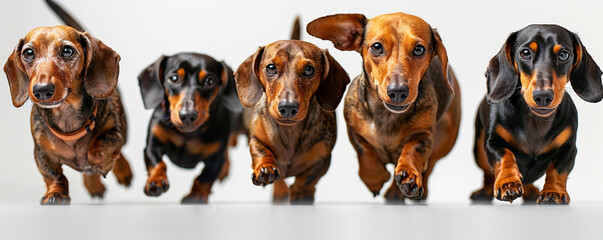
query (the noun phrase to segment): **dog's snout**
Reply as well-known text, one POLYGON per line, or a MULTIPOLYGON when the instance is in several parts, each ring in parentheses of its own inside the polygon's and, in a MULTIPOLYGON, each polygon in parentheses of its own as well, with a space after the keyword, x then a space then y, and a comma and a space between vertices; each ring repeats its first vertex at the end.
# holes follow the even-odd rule
POLYGON ((554 97, 554 93, 553 90, 545 90, 537 89, 533 91, 533 99, 539 106, 544 107, 549 106, 552 102, 554 97))
POLYGON ((194 123, 197 119, 198 115, 198 113, 195 108, 195 104, 194 101, 190 100, 185 100, 182 102, 182 106, 180 111, 179 113, 179 117, 182 123, 185 124, 190 124, 194 123))
POLYGON ((185 110, 183 110, 179 112, 179 116, 182 123, 185 124, 190 124, 194 123, 197 119, 198 115, 198 112, 193 110, 194 111, 185 110))
POLYGON ((392 103, 397 104, 399 104, 405 101, 409 94, 409 89, 407 85, 405 84, 391 84, 387 86, 387 93, 392 103))
POLYGON ((283 118, 293 118, 299 111, 299 104, 296 102, 285 101, 281 101, 280 103, 279 101, 278 108, 279 112, 283 118))
POLYGON ((35 98, 41 101, 51 99, 55 92, 55 88, 54 84, 37 84, 33 86, 33 93, 35 98))

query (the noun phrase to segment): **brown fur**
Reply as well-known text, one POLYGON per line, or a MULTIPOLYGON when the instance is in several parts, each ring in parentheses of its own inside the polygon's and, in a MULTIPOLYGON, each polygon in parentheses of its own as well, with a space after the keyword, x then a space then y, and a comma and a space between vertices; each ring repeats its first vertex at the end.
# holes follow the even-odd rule
POLYGON ((494 167, 495 178, 494 185, 494 197, 507 201, 512 201, 519 196, 523 195, 523 190, 522 177, 517 166, 516 160, 514 155, 509 149, 505 149, 506 153, 502 158, 494 167))
POLYGON ((20 40, 4 67, 8 78, 14 105, 19 108, 29 97, 35 104, 31 114, 31 130, 35 145, 34 155, 39 170, 47 185, 47 191, 42 200, 42 204, 69 204, 68 183, 61 170, 61 165, 65 164, 79 171, 87 173, 85 184, 91 195, 102 197, 104 189, 97 175, 106 175, 118 163, 118 169, 115 173, 120 183, 128 186, 132 177, 129 165, 120 152, 126 141, 126 119, 118 91, 115 90, 119 71, 119 55, 96 38, 66 26, 36 28, 20 40), (98 108, 94 127, 91 132, 78 139, 66 140, 52 133, 50 127, 58 132, 67 134, 79 130, 93 113, 94 108, 98 108), (51 99, 40 100, 34 96, 33 87, 37 84, 52 84, 56 87, 51 99), (63 57, 59 54, 65 46, 71 46, 75 53, 70 57, 63 57), (35 56, 30 62, 21 56, 25 49, 33 49, 35 56))
MULTIPOLYGON (((359 14, 340 14, 319 18, 308 24, 307 29, 310 34, 319 38, 332 41, 337 49, 344 50, 354 50, 360 53, 363 58, 364 72, 352 82, 345 99, 344 114, 348 128, 349 137, 357 152, 360 166, 359 175, 372 193, 377 195, 384 184, 391 176, 384 166, 389 163, 395 164, 395 180, 404 196, 416 199, 425 199, 427 195, 427 180, 432 171, 436 161, 448 154, 454 145, 458 133, 461 113, 460 102, 460 90, 453 72, 448 69, 448 61, 446 52, 438 33, 418 17, 401 13, 380 15, 370 20, 359 14), (394 84, 406 84, 409 88, 408 97, 400 104, 393 103, 387 93, 387 86, 394 84), (381 55, 372 53, 371 46, 376 43, 381 43, 385 53, 381 55), (412 55, 414 48, 419 45, 425 46, 425 53, 419 56, 412 55), (389 110, 385 105, 406 106, 402 111, 389 110)), ((386 198, 400 200, 402 195, 390 188, 386 194, 386 198)))
POLYGON ((313 202, 316 182, 326 173, 330 163, 331 152, 336 140, 336 126, 334 110, 339 103, 349 79, 346 73, 328 53, 307 42, 288 40, 273 43, 261 48, 238 68, 235 77, 241 102, 244 106, 251 107, 250 125, 250 148, 253 172, 252 180, 255 185, 264 185, 276 182, 274 198, 275 202, 283 201, 287 193, 292 203, 313 202), (299 103, 299 111, 294 117, 286 119, 279 114, 278 104, 284 100, 299 103), (280 177, 296 176, 295 182, 289 190, 280 177), (265 68, 271 63, 276 65, 277 74, 273 76, 266 73, 265 68), (305 66, 315 67, 314 75, 309 76, 302 75, 305 66))
POLYGON ((569 173, 570 172, 564 172, 560 173, 555 169, 554 164, 551 164, 547 170, 546 175, 545 184, 537 200, 537 203, 543 203, 545 199, 548 202, 554 202, 557 204, 570 204, 570 199, 568 192, 567 194, 566 185, 569 173))

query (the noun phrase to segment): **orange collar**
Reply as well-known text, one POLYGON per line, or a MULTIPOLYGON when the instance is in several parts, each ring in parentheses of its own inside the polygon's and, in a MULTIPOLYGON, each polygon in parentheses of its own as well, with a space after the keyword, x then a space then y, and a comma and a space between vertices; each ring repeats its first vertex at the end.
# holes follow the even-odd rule
POLYGON ((86 122, 83 127, 76 131, 68 133, 63 133, 59 131, 54 129, 49 125, 48 126, 48 127, 53 134, 58 138, 64 141, 70 141, 77 140, 83 137, 89 133, 93 130, 94 130, 96 123, 96 116, 98 108, 96 106, 94 110, 90 117, 86 122))

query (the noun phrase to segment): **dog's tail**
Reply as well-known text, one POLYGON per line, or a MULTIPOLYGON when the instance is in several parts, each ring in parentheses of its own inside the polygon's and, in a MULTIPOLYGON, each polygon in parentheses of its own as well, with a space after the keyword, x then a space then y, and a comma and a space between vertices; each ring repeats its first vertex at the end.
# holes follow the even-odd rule
POLYGON ((85 30, 72 16, 53 0, 45 0, 48 5, 58 16, 66 25, 75 29, 79 31, 85 31, 85 30))
POLYGON ((297 16, 296 16, 292 30, 291 37, 290 39, 293 40, 300 40, 300 33, 301 35, 300 28, 300 19, 299 15, 297 16))

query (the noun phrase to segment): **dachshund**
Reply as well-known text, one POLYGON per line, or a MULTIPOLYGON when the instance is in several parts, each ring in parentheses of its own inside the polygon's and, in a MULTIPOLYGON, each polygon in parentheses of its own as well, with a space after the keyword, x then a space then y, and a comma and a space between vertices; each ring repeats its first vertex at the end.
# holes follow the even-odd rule
MULTIPOLYGON (((34 142, 34 157, 38 168, 44 179, 47 189, 41 200, 41 204, 70 204, 68 181, 62 170, 63 164, 83 173, 85 186, 92 197, 103 198, 105 190, 100 178, 112 170, 121 185, 130 186, 132 173, 129 165, 121 152, 127 138, 127 127, 125 114, 117 87, 120 56, 112 49, 96 38, 85 32, 75 21, 73 27, 63 26, 35 28, 20 40, 4 66, 4 70, 8 79, 12 99, 14 107, 21 107, 29 98, 34 104, 31 113, 31 131, 34 142)), ((69 16, 63 11, 56 11, 56 5, 55 10, 64 21, 69 16)))
POLYGON ((601 70, 589 54, 577 35, 558 25, 530 25, 510 35, 498 54, 491 59, 485 75, 487 79, 487 95, 481 103, 475 121, 475 138, 474 153, 477 164, 484 172, 483 187, 471 194, 471 199, 475 202, 490 202, 495 196, 498 200, 511 202, 522 196, 525 203, 535 202, 539 204, 570 204, 570 198, 566 188, 567 178, 573 167, 577 151, 575 143, 578 124, 577 110, 569 94, 564 91, 568 81, 577 95, 587 102, 599 102, 603 97, 603 86, 601 82, 601 70), (546 173, 546 179, 541 192, 532 183, 546 173))
POLYGON ((378 196, 384 183, 390 180, 390 174, 386 168, 386 164, 395 164, 395 169, 393 182, 385 194, 386 201, 392 203, 403 203, 405 198, 424 200, 427 196, 427 181, 436 162, 448 154, 454 146, 458 134, 461 115, 460 92, 456 78, 452 70, 448 68, 447 52, 437 31, 419 17, 402 13, 380 15, 369 20, 363 14, 337 14, 319 18, 307 24, 307 32, 318 38, 331 41, 337 49, 360 52, 363 60, 363 71, 351 84, 345 99, 344 112, 349 138, 358 155, 360 177, 374 196, 378 196))
POLYGON ((350 80, 346 72, 328 52, 310 43, 299 40, 299 20, 296 20, 291 40, 282 40, 261 47, 241 64, 234 74, 241 104, 249 109, 249 143, 252 160, 252 184, 260 186, 275 183, 273 202, 285 202, 288 198, 291 204, 310 204, 314 203, 315 186, 329 168, 332 150, 336 141, 336 120, 334 111, 338 105, 350 80), (285 183, 284 178, 295 176, 295 182, 290 187, 285 183))
POLYGON ((202 173, 195 179, 190 194, 183 198, 182 203, 187 204, 207 203, 211 188, 216 179, 224 179, 228 173, 228 156, 227 147, 236 145, 236 137, 241 128, 241 113, 242 107, 239 101, 232 70, 223 62, 219 62, 209 56, 196 53, 181 53, 171 56, 163 56, 140 73, 138 77, 142 98, 146 109, 154 109, 149 125, 144 157, 148 172, 148 179, 144 188, 144 193, 149 196, 159 196, 169 188, 165 164, 161 159, 166 154, 174 164, 182 168, 193 169, 200 161, 205 163, 202 173))

